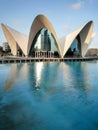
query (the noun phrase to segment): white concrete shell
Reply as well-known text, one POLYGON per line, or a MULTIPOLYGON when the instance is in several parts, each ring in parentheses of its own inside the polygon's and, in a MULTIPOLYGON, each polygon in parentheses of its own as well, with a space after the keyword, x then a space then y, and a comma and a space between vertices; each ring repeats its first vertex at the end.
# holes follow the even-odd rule
POLYGON ((13 55, 17 55, 17 50, 18 48, 17 47, 19 46, 23 52, 25 56, 26 54, 27 56, 27 51, 28 37, 24 35, 19 32, 18 32, 15 30, 3 24, 1 24, 3 31, 8 42, 11 49, 11 51, 13 55))
POLYGON ((48 29, 51 33, 55 41, 56 46, 58 50, 58 52, 61 58, 63 58, 72 44, 75 39, 76 39, 78 35, 80 39, 80 46, 81 50, 80 52, 82 57, 84 57, 88 48, 88 46, 89 46, 93 36, 92 37, 93 33, 93 22, 91 21, 89 22, 85 25, 81 27, 75 31, 71 33, 65 37, 64 37, 59 41, 56 34, 54 29, 52 25, 47 18, 43 15, 38 15, 34 20, 31 26, 30 30, 29 37, 26 36, 7 26, 3 24, 2 23, 2 28, 6 38, 8 42, 11 49, 11 51, 13 55, 17 55, 17 51, 18 47, 19 46, 23 52, 25 56, 29 56, 30 52, 30 50, 33 46, 34 48, 35 43, 33 42, 36 37, 40 31, 44 28, 48 29))
POLYGON ((29 55, 30 48, 32 43, 38 32, 44 28, 48 29, 51 33, 55 40, 56 46, 58 50, 60 56, 62 56, 62 54, 58 39, 56 34, 52 25, 47 18, 43 15, 38 15, 35 19, 33 23, 32 24, 29 35, 28 48, 28 53, 29 55))
POLYGON ((88 47, 90 44, 92 37, 93 31, 92 33, 93 29, 93 22, 91 21, 89 22, 85 25, 73 32, 66 36, 65 41, 65 43, 63 53, 63 58, 64 56, 68 50, 75 39, 78 35, 80 36, 81 48, 81 56, 84 57, 87 51, 88 47))

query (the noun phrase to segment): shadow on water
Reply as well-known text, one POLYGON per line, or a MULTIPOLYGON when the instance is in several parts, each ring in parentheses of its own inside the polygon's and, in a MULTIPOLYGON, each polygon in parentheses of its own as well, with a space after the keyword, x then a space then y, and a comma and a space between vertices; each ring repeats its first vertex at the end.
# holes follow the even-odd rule
POLYGON ((58 130, 62 129, 63 130, 67 129, 68 130, 73 130, 71 129, 80 130, 78 129, 84 130, 84 129, 88 130, 93 129, 98 130, 98 110, 97 106, 98 102, 98 87, 97 89, 98 80, 94 83, 96 77, 98 77, 98 68, 97 70, 92 66, 98 67, 98 64, 94 63, 84 62, 65 62, 67 63, 61 62, 62 63, 56 62, 37 62, 31 63, 11 64, 11 69, 7 78, 4 86, 0 87, 5 91, 1 91, 0 100, 0 130, 10 129, 15 130, 21 129, 22 130, 28 130, 26 129, 33 130, 40 130, 38 129, 47 130, 54 129, 58 130))

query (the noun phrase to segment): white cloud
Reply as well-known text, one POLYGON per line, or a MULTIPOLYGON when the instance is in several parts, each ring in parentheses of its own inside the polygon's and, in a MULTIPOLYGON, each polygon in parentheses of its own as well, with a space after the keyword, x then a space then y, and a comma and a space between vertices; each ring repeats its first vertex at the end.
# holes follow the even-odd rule
POLYGON ((78 10, 82 8, 82 7, 88 5, 86 4, 91 4, 95 3, 96 0, 77 0, 77 2, 75 2, 69 6, 71 7, 70 8, 73 10, 78 10))
POLYGON ((84 4, 84 2, 83 1, 79 1, 75 3, 74 2, 71 6, 71 9, 76 10, 78 10, 82 8, 84 4))

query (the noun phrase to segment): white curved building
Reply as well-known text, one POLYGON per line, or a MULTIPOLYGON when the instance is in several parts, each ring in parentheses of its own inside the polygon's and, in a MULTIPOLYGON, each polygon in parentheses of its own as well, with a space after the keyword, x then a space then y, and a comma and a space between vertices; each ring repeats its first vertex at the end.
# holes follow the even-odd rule
POLYGON ((28 41, 28 37, 17 31, 3 24, 1 24, 3 31, 8 42, 11 49, 11 51, 13 55, 17 55, 18 48, 20 48, 25 56, 26 54, 27 56, 27 49, 28 41))
MULTIPOLYGON (((80 56, 84 57, 87 51, 88 47, 89 46, 92 39, 93 31, 93 21, 88 22, 87 24, 83 26, 66 36, 59 40, 54 29, 52 25, 47 18, 43 15, 38 15, 34 20, 31 26, 29 36, 26 36, 7 26, 3 24, 1 24, 3 31, 11 49, 11 53, 14 55, 16 55, 18 54, 18 50, 22 50, 21 51, 25 56, 29 56, 32 49, 33 47, 33 50, 36 43, 36 40, 40 34, 43 29, 48 29, 55 42, 54 43, 57 49, 59 56, 59 57, 63 58, 64 57, 68 54, 69 50, 71 52, 78 52, 80 56)), ((52 44, 52 42, 50 41, 51 43, 48 44, 52 44)), ((49 43, 49 39, 48 37, 48 41, 49 43)), ((43 43, 46 44, 48 43, 43 43)), ((38 50, 41 51, 43 50, 38 50)), ((46 46, 48 46, 47 44, 46 46)), ((47 49, 46 51, 48 51, 47 49)))
POLYGON ((75 39, 77 39, 77 44, 79 45, 77 45, 79 49, 80 53, 81 56, 84 57, 87 51, 88 47, 90 44, 92 38, 93 32, 92 34, 93 30, 93 22, 91 21, 89 22, 85 25, 78 29, 66 36, 64 44, 63 56, 64 58, 64 56, 72 44, 75 39))

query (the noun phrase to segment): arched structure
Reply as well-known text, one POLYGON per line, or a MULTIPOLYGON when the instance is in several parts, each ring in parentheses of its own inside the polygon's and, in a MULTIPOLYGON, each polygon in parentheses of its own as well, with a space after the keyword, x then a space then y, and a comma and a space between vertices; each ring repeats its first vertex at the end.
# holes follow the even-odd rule
POLYGON ((63 58, 64 56, 70 47, 73 42, 76 38, 79 39, 81 51, 81 56, 84 57, 88 48, 89 45, 92 38, 93 24, 93 22, 91 21, 89 22, 85 25, 75 31, 70 34, 66 36, 65 41, 65 43, 63 53, 63 58))
POLYGON ((17 55, 18 47, 19 46, 21 50, 22 50, 24 55, 27 55, 27 51, 28 37, 24 35, 19 32, 18 32, 15 30, 3 24, 1 24, 3 30, 6 38, 8 42, 11 49, 11 51, 13 55, 17 55))
MULTIPOLYGON (((29 56, 31 48, 35 48, 34 47, 36 40, 42 29, 44 29, 44 28, 50 31, 52 36, 55 41, 55 45, 58 51, 60 57, 63 58, 66 54, 73 43, 76 39, 77 45, 77 46, 79 50, 81 56, 84 57, 92 39, 93 35, 93 21, 91 21, 86 24, 73 32, 59 40, 58 39, 54 29, 52 25, 47 18, 43 15, 38 15, 34 20, 31 26, 29 35, 28 37, 7 26, 3 24, 2 23, 2 28, 4 32, 6 38, 8 42, 11 49, 11 51, 13 55, 17 55, 17 51, 19 47, 20 48, 25 56, 29 56)), ((47 46, 49 49, 48 45, 47 46)))
POLYGON ((61 50, 60 47, 59 42, 53 27, 47 18, 43 15, 38 15, 35 19, 33 23, 32 24, 29 35, 28 48, 28 53, 29 55, 30 47, 33 46, 34 48, 34 43, 33 45, 31 44, 35 42, 33 42, 37 34, 44 28, 48 29, 51 33, 55 40, 56 46, 58 50, 60 56, 62 56, 61 50))

